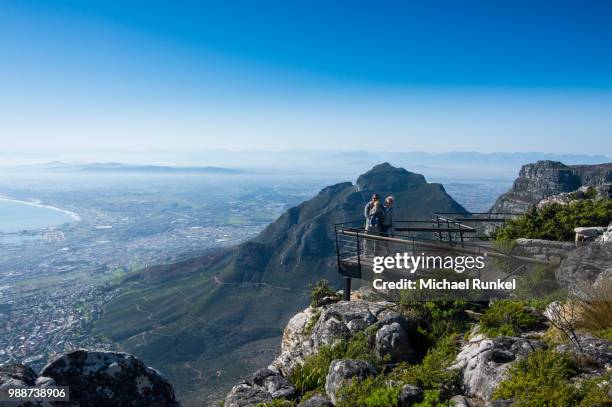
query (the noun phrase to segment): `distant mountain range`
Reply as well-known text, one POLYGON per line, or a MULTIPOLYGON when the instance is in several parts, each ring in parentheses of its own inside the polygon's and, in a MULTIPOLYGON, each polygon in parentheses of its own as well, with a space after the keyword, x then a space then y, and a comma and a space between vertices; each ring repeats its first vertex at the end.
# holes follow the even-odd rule
POLYGON ((130 288, 105 307, 102 319, 96 324, 95 331, 118 342, 122 348, 139 356, 165 373, 184 397, 188 398, 188 389, 193 391, 192 397, 222 397, 230 384, 252 368, 270 362, 275 349, 266 354, 244 350, 249 344, 271 338, 277 343, 287 319, 309 302, 309 284, 323 278, 339 283, 335 259, 333 224, 363 218, 362 209, 374 191, 384 196, 392 193, 396 197, 395 219, 428 219, 431 211, 468 212, 447 194, 442 185, 428 183, 423 176, 385 163, 376 166, 358 178, 356 184, 345 182, 324 188, 318 195, 289 210, 253 239, 231 249, 211 251, 204 256, 190 259, 180 263, 149 268, 128 275, 124 282, 130 288), (222 369, 222 383, 217 386, 215 373, 222 369), (185 365, 194 371, 186 372, 185 365))
MULTIPOLYGON (((410 149, 410 145, 386 146, 388 151, 347 150, 342 151, 307 150, 251 151, 208 150, 198 151, 175 151, 141 154, 116 153, 107 157, 104 161, 147 163, 165 163, 182 171, 193 171, 199 168, 241 169, 248 171, 264 171, 281 172, 285 174, 321 174, 352 177, 381 162, 387 162, 424 175, 429 179, 451 179, 512 180, 523 164, 543 160, 560 161, 568 165, 581 164, 598 164, 612 161, 610 157, 604 155, 564 154, 557 154, 538 152, 496 152, 490 153, 453 151, 439 153, 415 151, 400 151, 410 149)), ((74 154, 75 160, 81 161, 68 164, 64 162, 45 164, 48 168, 85 165, 82 161, 89 162, 100 160, 100 153, 74 154)), ((0 152, 0 163, 7 165, 18 161, 31 162, 41 155, 0 152)))
POLYGON ((207 166, 203 167, 194 166, 190 167, 181 167, 154 165, 140 165, 126 164, 114 162, 92 163, 67 163, 56 161, 41 164, 25 165, 12 167, 13 169, 25 171, 31 170, 38 171, 61 172, 79 172, 102 173, 154 173, 158 174, 165 173, 193 173, 216 174, 230 174, 243 172, 242 170, 220 167, 207 166))

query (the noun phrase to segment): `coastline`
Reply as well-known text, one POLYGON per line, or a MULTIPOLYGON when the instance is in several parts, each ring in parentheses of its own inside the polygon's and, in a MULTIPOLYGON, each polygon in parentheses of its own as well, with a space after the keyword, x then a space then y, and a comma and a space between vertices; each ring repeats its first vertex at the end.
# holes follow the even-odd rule
POLYGON ((37 207, 49 209, 66 214, 67 215, 77 222, 83 220, 77 213, 64 209, 56 207, 49 205, 47 205, 33 201, 25 201, 12 198, 2 195, 0 195, 0 201, 3 201, 19 203, 37 207))

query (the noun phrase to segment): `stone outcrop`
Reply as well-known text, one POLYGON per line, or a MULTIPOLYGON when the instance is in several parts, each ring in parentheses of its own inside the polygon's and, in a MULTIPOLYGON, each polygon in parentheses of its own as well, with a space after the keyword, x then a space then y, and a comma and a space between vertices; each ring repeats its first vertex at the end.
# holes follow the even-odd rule
POLYGON ((272 400, 270 393, 262 389, 251 386, 245 383, 240 383, 232 388, 225 400, 224 407, 246 407, 255 406, 261 403, 271 402, 272 400))
POLYGON ((555 277, 562 285, 571 286, 586 282, 594 282, 599 275, 612 267, 612 244, 607 243, 602 244, 596 243, 584 244, 569 252, 567 256, 555 271, 555 277))
POLYGON ((172 386, 159 372, 145 365, 142 361, 131 355, 125 353, 98 351, 76 350, 57 357, 44 367, 38 376, 30 367, 18 364, 11 364, 0 367, 0 387, 15 387, 34 386, 39 387, 66 386, 70 387, 70 405, 75 407, 148 406, 178 406, 172 386))
POLYGON ((328 374, 326 378, 325 387, 326 393, 334 404, 337 404, 337 393, 340 388, 348 384, 355 379, 362 379, 376 374, 377 372, 375 368, 369 363, 361 360, 351 359, 345 359, 341 360, 336 360, 331 363, 328 374))
POLYGON ((547 346, 541 341, 514 337, 501 336, 496 338, 487 338, 480 334, 471 338, 461 349, 452 368, 460 369, 462 373, 461 380, 465 396, 476 397, 483 400, 489 400, 500 382, 504 380, 506 371, 512 362, 538 349, 542 349, 547 346))
POLYGON ((331 400, 327 397, 322 395, 314 395, 314 396, 298 404, 298 407, 333 407, 334 405, 331 400))
POLYGON ((612 222, 609 226, 602 231, 601 235, 596 238, 596 242, 603 243, 612 244, 612 222))
POLYGON ((292 399, 297 396, 295 386, 284 377, 274 370, 266 368, 263 368, 258 370, 247 379, 232 388, 225 400, 225 407, 239 407, 255 405, 271 401, 274 399, 292 399))
POLYGON ((79 406, 101 406, 124 405, 159 406, 172 406, 177 405, 173 389, 169 382, 156 370, 147 366, 140 360, 130 354, 115 352, 76 350, 55 358, 41 370, 41 376, 49 377, 55 380, 57 386, 69 386, 71 401, 77 401, 79 406))
POLYGON ((409 342, 410 323, 400 314, 390 309, 394 304, 383 302, 372 302, 361 300, 354 301, 341 301, 315 310, 311 306, 291 318, 284 331, 281 347, 281 353, 273 362, 271 366, 279 370, 283 375, 288 376, 295 367, 303 362, 306 357, 315 353, 321 346, 332 345, 341 340, 348 340, 358 333, 370 329, 376 332, 375 341, 376 351, 380 358, 387 356, 393 361, 408 360, 414 358, 415 354, 409 342))
POLYGON ((561 202, 568 198, 570 193, 586 186, 601 186, 607 183, 612 183, 612 163, 593 165, 584 165, 568 166, 560 162, 552 161, 539 161, 535 163, 523 165, 511 189, 497 200, 490 210, 492 212, 522 213, 546 198, 557 195, 561 202), (568 194, 568 197, 559 194, 568 194))
POLYGON ((398 398, 398 407, 409 407, 416 403, 418 403, 422 401, 424 397, 424 391, 420 387, 409 384, 405 384, 401 389, 398 398))

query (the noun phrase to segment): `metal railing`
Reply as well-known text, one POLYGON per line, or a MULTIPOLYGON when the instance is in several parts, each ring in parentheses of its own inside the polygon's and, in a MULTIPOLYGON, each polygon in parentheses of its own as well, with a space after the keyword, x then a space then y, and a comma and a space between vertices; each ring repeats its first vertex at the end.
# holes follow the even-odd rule
POLYGON ((515 214, 500 214, 432 213, 430 220, 402 220, 394 221, 394 227, 389 234, 365 229, 365 220, 358 220, 334 224, 336 250, 339 273, 347 278, 368 279, 372 270, 374 256, 392 256, 397 253, 410 252, 413 256, 420 255, 483 255, 502 260, 509 260, 534 264, 551 264, 547 261, 530 257, 524 257, 504 253, 496 249, 490 237, 482 232, 476 225, 503 223, 515 214), (465 224, 472 221, 472 225, 465 224))

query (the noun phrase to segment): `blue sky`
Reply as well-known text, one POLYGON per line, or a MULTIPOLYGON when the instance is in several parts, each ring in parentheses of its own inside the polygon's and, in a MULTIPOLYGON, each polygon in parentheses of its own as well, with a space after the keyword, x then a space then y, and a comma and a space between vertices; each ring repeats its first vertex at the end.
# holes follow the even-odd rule
POLYGON ((334 1, 170 2, 140 1, 0 1, 0 151, 54 151, 246 149, 278 150, 287 148, 451 151, 534 151, 612 155, 612 3, 605 1, 430 1, 426 2, 334 1))

